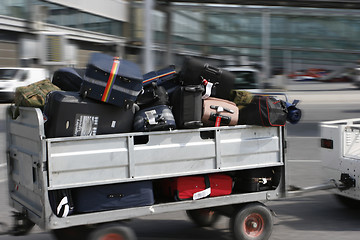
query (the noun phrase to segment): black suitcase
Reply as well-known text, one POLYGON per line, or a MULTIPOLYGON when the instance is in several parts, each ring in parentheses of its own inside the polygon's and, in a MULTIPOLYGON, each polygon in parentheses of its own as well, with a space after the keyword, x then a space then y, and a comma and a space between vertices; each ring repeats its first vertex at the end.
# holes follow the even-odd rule
POLYGON ((53 84, 57 86, 62 90, 67 91, 71 91, 76 92, 80 91, 81 86, 83 81, 83 77, 85 73, 85 69, 74 68, 68 67, 64 67, 66 68, 61 68, 55 71, 53 75, 52 82, 53 84))
POLYGON ((205 95, 229 100, 231 90, 234 88, 235 76, 231 72, 212 66, 207 63, 201 61, 191 57, 185 57, 180 73, 180 80, 183 85, 194 85, 205 84, 205 95))
POLYGON ((148 108, 152 106, 163 105, 169 105, 169 98, 168 93, 164 87, 160 86, 157 85, 156 82, 152 82, 150 85, 144 86, 144 88, 142 92, 138 97, 136 102, 138 106, 142 109, 148 108))
POLYGON ((74 212, 74 204, 72 195, 72 191, 69 189, 63 189, 59 190, 53 190, 48 193, 50 205, 53 212, 56 216, 61 217, 66 217, 73 214, 74 212))
POLYGON ((169 107, 170 106, 164 105, 157 105, 159 106, 155 106, 144 109, 139 111, 135 114, 133 131, 158 131, 174 129, 176 128, 176 125, 174 117, 172 112, 169 107))
POLYGON ((167 92, 171 95, 176 89, 180 84, 179 81, 178 74, 175 69, 175 68, 174 64, 156 71, 152 71, 147 73, 143 75, 144 80, 143 81, 143 86, 145 87, 155 82, 158 86, 161 86, 165 88, 167 92))
POLYGON ((143 76, 138 65, 132 62, 100 53, 93 53, 87 65, 83 83, 80 92, 86 97, 101 101, 121 107, 130 108, 135 101, 142 89, 143 76))
POLYGON ((50 137, 85 136, 115 133, 131 132, 134 114, 132 109, 126 109, 111 105, 102 103, 91 99, 82 98, 78 92, 54 91, 47 95, 46 103, 44 109, 44 114, 48 120, 44 123, 46 136, 50 137))
POLYGON ((153 205, 154 203, 153 189, 151 181, 140 181, 136 182, 106 185, 78 188, 73 191, 73 195, 75 207, 77 213, 81 213, 96 212, 100 211, 120 209, 153 205))
POLYGON ((285 126, 286 122, 288 111, 286 107, 286 103, 283 101, 272 96, 260 95, 254 95, 251 102, 246 106, 240 110, 238 123, 241 124, 253 125, 266 126, 285 126))
POLYGON ((273 190, 277 188, 280 182, 281 176, 279 168, 260 168, 253 170, 249 171, 249 170, 240 171, 235 175, 234 180, 234 184, 233 189, 234 193, 243 193, 263 191, 273 190))
POLYGON ((194 86, 181 86, 176 90, 172 96, 171 101, 173 114, 176 122, 177 128, 200 128, 203 124, 201 119, 202 117, 202 93, 205 88, 201 85, 196 85, 194 86))

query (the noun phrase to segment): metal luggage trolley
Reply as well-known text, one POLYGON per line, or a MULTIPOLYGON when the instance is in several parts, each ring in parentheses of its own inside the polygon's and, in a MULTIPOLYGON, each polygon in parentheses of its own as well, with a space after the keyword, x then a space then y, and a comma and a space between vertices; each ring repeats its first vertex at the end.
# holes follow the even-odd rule
POLYGON ((181 211, 186 211, 191 219, 200 226, 211 226, 220 214, 231 218, 230 227, 235 239, 268 239, 272 233, 273 223, 271 211, 265 206, 264 202, 285 197, 286 192, 285 175, 285 138, 284 127, 264 127, 243 125, 167 131, 100 135, 96 136, 56 138, 45 138, 44 121, 41 109, 20 107, 20 116, 16 119, 12 119, 10 106, 7 118, 7 148, 9 193, 11 206, 17 210, 13 234, 27 234, 34 224, 45 230, 52 231, 57 239, 87 239, 91 240, 118 239, 136 240, 135 232, 124 224, 123 220, 162 213, 181 211), (232 194, 218 197, 208 197, 196 200, 176 201, 155 201, 154 205, 139 207, 72 215, 62 218, 56 216, 51 209, 48 195, 49 191, 107 184, 124 183, 146 180, 156 181, 168 178, 212 173, 224 173, 233 177, 235 182, 232 194))

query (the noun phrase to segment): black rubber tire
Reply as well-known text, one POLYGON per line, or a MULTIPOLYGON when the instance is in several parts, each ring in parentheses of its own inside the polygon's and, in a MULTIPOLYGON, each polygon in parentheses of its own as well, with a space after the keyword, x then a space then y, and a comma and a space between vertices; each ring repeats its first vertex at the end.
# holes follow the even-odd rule
POLYGON ((271 235, 273 227, 273 222, 272 215, 269 209, 264 205, 260 203, 256 202, 241 205, 237 207, 235 213, 232 217, 230 221, 230 228, 233 234, 234 240, 267 240, 271 235))
POLYGON ((88 235, 89 229, 88 227, 84 226, 76 226, 78 227, 73 227, 61 229, 55 229, 51 231, 51 232, 55 238, 55 239, 60 240, 86 240, 88 235))
POLYGON ((21 225, 16 227, 17 228, 12 230, 11 235, 16 236, 22 236, 26 235, 32 230, 35 225, 33 222, 26 218, 24 218, 22 219, 22 223, 21 225))
POLYGON ((337 195, 335 195, 337 199, 341 204, 350 209, 356 209, 356 210, 360 209, 360 200, 353 199, 348 197, 336 194, 337 195))
POLYGON ((136 240, 137 238, 133 230, 129 227, 119 224, 111 223, 113 224, 105 224, 100 226, 91 232, 89 236, 88 240, 136 240))
POLYGON ((215 222, 219 219, 220 215, 217 212, 207 208, 203 209, 187 210, 186 212, 188 216, 194 223, 200 227, 209 227, 215 224, 215 222))

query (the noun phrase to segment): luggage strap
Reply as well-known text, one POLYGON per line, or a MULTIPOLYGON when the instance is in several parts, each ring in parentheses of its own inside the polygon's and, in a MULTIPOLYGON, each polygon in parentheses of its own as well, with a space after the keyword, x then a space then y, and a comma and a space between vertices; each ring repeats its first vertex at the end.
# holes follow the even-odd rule
POLYGON ((148 82, 150 82, 156 79, 160 79, 161 78, 169 75, 174 74, 177 72, 175 71, 171 71, 160 75, 158 75, 154 77, 144 80, 143 83, 144 84, 148 82))
POLYGON ((108 79, 107 84, 105 88, 104 93, 101 100, 104 102, 108 102, 115 80, 117 74, 120 66, 120 61, 118 57, 115 57, 113 61, 113 63, 111 71, 108 79))

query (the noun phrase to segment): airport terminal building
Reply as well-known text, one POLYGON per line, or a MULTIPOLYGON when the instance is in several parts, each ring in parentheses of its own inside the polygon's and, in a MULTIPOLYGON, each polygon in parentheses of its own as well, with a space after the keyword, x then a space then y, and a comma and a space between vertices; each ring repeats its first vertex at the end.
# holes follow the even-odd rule
MULTIPOLYGON (((219 65, 236 64, 247 62, 267 62, 271 69, 282 68, 289 72, 300 68, 325 66, 329 68, 353 64, 359 59, 360 47, 360 19, 359 10, 256 6, 196 4, 190 3, 174 3, 155 1, 155 5, 151 13, 151 49, 153 53, 153 64, 155 68, 170 64, 181 64, 182 56, 191 55, 209 59, 219 65)), ((54 67, 63 65, 81 67, 85 66, 90 52, 98 51, 121 56, 136 62, 144 67, 144 54, 146 33, 145 24, 144 3, 123 0, 83 1, 59 0, 3 0, 0 4, 0 66, 45 66, 54 67)))

